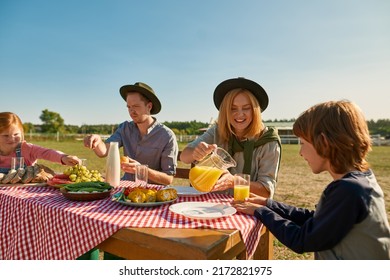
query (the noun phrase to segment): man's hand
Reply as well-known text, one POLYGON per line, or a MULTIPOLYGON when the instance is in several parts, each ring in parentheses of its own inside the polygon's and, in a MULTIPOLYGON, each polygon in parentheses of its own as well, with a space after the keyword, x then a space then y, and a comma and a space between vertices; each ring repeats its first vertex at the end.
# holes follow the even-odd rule
POLYGON ((96 134, 91 134, 93 135, 86 136, 84 139, 84 146, 91 149, 95 149, 102 141, 101 137, 100 136, 96 134))
POLYGON ((121 163, 121 168, 124 172, 128 173, 135 174, 136 165, 137 165, 141 164, 137 161, 129 157, 127 157, 127 161, 125 161, 121 163))

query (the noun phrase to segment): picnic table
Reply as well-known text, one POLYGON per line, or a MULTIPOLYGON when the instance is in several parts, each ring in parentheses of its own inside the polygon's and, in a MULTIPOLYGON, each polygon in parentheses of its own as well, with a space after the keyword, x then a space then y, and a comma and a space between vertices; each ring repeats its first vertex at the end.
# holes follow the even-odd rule
MULTIPOLYGON (((118 203, 109 198, 92 201, 75 201, 66 199, 58 189, 50 187, 17 185, 15 186, 0 186, 0 229, 2 238, 0 242, 0 259, 69 260, 75 259, 92 249, 97 248, 127 259, 230 259, 234 258, 247 259, 272 258, 272 241, 261 222, 252 216, 237 213, 228 217, 209 220, 194 220, 172 212, 167 204, 156 207, 134 207, 118 203)), ((233 197, 223 194, 209 193, 193 197, 179 197, 174 203, 193 201, 211 202, 229 205, 233 197)), ((123 188, 135 186, 133 181, 121 181, 120 186, 114 189, 112 193, 120 192, 123 188)), ((149 185, 148 187, 161 188, 157 185, 149 185)))

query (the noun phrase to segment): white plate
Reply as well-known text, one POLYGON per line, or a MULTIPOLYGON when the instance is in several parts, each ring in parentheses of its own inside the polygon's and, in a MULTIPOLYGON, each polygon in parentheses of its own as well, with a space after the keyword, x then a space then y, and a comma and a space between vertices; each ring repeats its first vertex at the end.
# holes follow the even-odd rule
POLYGON ((232 215, 236 213, 236 209, 230 206, 216 203, 198 202, 185 202, 181 203, 177 203, 170 206, 169 210, 177 214, 193 219, 199 219, 203 220, 221 218, 227 217, 232 215))
POLYGON ((207 193, 205 192, 200 192, 194 188, 189 186, 168 186, 165 188, 174 188, 177 192, 178 196, 185 197, 192 197, 202 195, 207 193))

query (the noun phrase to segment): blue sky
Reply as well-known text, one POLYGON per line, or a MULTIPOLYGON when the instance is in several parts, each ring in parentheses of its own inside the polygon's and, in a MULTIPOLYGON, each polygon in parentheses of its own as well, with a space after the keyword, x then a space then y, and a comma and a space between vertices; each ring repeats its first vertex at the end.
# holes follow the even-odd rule
POLYGON ((41 123, 39 117, 43 109, 58 112, 64 119, 66 124, 114 124, 129 119, 125 103, 119 95, 119 87, 141 81, 150 85, 156 92, 162 103, 162 110, 156 117, 161 121, 188 121, 195 120, 207 122, 218 115, 212 100, 213 90, 223 80, 240 76, 255 80, 264 87, 270 98, 269 108, 262 114, 264 119, 293 119, 311 105, 328 100, 348 99, 356 102, 362 109, 368 119, 390 118, 390 1, 384 0, 357 1, 331 0, 326 1, 316 0, 276 1, 250 0, 234 1, 230 0, 166 1, 70 0, 65 1, 33 0, 0 0, 0 110, 16 112, 24 122, 41 123))

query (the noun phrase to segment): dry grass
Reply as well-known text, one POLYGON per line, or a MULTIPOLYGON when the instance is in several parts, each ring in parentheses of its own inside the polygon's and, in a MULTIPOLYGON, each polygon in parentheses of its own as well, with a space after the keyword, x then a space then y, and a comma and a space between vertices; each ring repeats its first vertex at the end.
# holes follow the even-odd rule
MULTIPOLYGON (((299 145, 283 145, 282 159, 277 188, 274 199, 296 206, 312 209, 318 201, 323 190, 332 178, 327 174, 313 175, 306 162, 298 155, 299 145)), ((368 160, 371 164, 378 181, 382 188, 385 194, 386 206, 388 218, 390 217, 390 147, 373 147, 373 151, 371 152, 368 160)), ((103 173, 104 171, 105 159, 101 159, 95 156, 93 152, 83 147, 82 143, 72 142, 35 142, 36 144, 51 148, 55 148, 67 153, 76 155, 87 160, 87 166, 91 169, 97 169, 103 173)), ((274 244, 274 259, 283 260, 313 259, 313 253, 301 254, 296 254, 275 239, 274 244)), ((44 163, 58 171, 65 168, 58 165, 43 161, 44 163)), ((188 185, 188 181, 175 178, 174 185, 188 185)), ((185 144, 179 144, 181 150, 185 144)))

